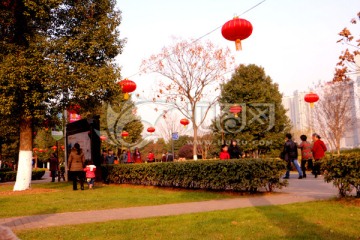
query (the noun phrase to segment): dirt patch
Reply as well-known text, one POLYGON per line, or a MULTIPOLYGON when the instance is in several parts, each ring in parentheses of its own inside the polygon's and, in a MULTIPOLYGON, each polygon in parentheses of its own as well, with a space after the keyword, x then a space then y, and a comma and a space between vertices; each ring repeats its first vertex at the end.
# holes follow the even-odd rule
POLYGON ((344 198, 336 200, 337 203, 340 203, 347 206, 353 206, 360 207, 360 198, 344 198))
POLYGON ((0 196, 6 196, 21 195, 38 194, 54 192, 59 191, 54 189, 38 188, 34 188, 36 189, 30 189, 22 191, 14 191, 10 190, 8 191, 4 191, 0 192, 0 196))

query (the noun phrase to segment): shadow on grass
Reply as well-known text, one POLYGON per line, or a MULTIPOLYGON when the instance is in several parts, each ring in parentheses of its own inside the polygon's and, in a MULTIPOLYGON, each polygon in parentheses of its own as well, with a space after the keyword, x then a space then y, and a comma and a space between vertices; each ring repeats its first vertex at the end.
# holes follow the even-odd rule
MULTIPOLYGON (((281 239, 332 239, 336 240, 341 239, 357 239, 357 238, 337 232, 331 230, 331 229, 324 227, 319 224, 310 222, 303 217, 302 213, 294 212, 288 210, 280 205, 273 205, 265 199, 264 200, 269 207, 254 207, 256 210, 264 216, 276 227, 282 231, 284 235, 281 239)), ((257 204, 254 201, 254 206, 257 204)), ((252 201, 250 197, 250 202, 252 201)))

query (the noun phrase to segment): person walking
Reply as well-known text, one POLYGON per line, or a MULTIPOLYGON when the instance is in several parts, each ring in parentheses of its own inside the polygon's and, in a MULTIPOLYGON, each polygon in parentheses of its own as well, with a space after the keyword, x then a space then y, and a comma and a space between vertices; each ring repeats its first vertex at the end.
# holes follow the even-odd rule
POLYGON ((299 148, 301 149, 301 153, 302 157, 301 162, 301 167, 303 175, 303 178, 306 178, 306 164, 308 169, 313 170, 313 166, 312 145, 311 143, 307 141, 307 136, 305 135, 301 135, 300 137, 301 141, 302 141, 298 147, 299 148))
POLYGON ((121 155, 120 158, 120 163, 124 164, 127 163, 127 154, 126 150, 123 150, 121 155))
POLYGON ((56 153, 51 153, 49 160, 50 165, 50 169, 52 180, 51 182, 55 182, 56 175, 59 169, 59 163, 58 159, 55 154, 56 153))
POLYGON ((150 151, 147 157, 148 164, 149 163, 153 163, 155 159, 155 156, 153 152, 151 151, 150 151))
POLYGON ((284 159, 287 163, 287 170, 284 179, 289 179, 290 175, 291 167, 292 166, 291 163, 295 166, 299 174, 298 180, 303 178, 301 170, 297 160, 298 156, 297 146, 295 142, 293 141, 292 140, 292 136, 289 132, 287 135, 286 133, 284 148, 283 153, 284 159))
POLYGON ((173 162, 174 161, 174 157, 172 153, 172 152, 169 151, 166 155, 166 162, 173 162))
POLYGON ((231 144, 228 149, 228 152, 230 156, 230 159, 240 159, 242 155, 241 151, 238 145, 236 140, 232 140, 231 143, 231 144))
POLYGON ((321 138, 318 134, 314 133, 313 135, 312 133, 313 144, 312 151, 314 159, 315 160, 314 165, 313 172, 315 176, 316 179, 319 174, 320 176, 321 163, 320 159, 321 160, 325 155, 326 150, 327 151, 326 145, 324 143, 321 139, 321 138))
POLYGON ((79 179, 81 190, 84 190, 84 174, 83 169, 85 161, 85 157, 83 152, 78 143, 75 143, 74 146, 71 151, 68 160, 68 168, 70 172, 70 175, 73 181, 73 190, 78 190, 77 187, 77 180, 79 179))
POLYGON ((142 163, 141 153, 140 152, 138 148, 135 148, 133 155, 134 161, 136 163, 142 163))
POLYGON ((130 149, 129 148, 126 154, 127 154, 127 163, 134 163, 133 156, 130 149))
POLYGON ((86 171, 86 175, 88 186, 89 189, 93 189, 95 179, 95 175, 96 167, 90 159, 87 164, 85 168, 84 169, 85 173, 86 171))
POLYGON ((221 146, 221 151, 219 155, 220 160, 226 160, 230 159, 230 155, 228 151, 228 146, 225 144, 221 146))
POLYGON ((167 154, 165 151, 162 155, 161 160, 161 162, 166 162, 167 158, 167 154))
POLYGON ((105 150, 102 151, 101 160, 101 164, 107 164, 107 158, 106 160, 107 156, 107 151, 105 150))
POLYGON ((108 152, 107 156, 106 157, 106 164, 114 164, 115 158, 115 156, 113 150, 109 149, 108 152))

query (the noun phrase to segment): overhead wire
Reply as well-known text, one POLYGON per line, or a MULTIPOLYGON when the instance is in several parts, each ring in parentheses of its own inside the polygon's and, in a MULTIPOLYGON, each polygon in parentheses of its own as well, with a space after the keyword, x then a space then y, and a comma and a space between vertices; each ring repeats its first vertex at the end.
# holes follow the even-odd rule
MULTIPOLYGON (((221 25, 199 37, 195 39, 185 46, 182 48, 184 49, 199 41, 200 40, 216 31, 222 27, 222 25, 221 25)), ((250 8, 241 13, 242 14, 236 15, 239 17, 245 14, 254 9, 266 1, 267 0, 263 0, 261 1, 250 8)), ((140 69, 139 71, 125 78, 130 78, 140 74, 142 72, 140 69)), ((160 61, 161 61, 173 55, 174 55, 174 51, 169 54, 163 57, 160 61)), ((157 63, 153 63, 144 69, 147 69, 156 64, 157 63)))

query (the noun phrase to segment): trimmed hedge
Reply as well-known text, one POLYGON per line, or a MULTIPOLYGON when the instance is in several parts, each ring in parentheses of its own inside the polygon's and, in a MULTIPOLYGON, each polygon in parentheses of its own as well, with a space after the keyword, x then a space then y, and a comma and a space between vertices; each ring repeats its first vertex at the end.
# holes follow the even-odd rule
POLYGON ((166 187, 175 187, 191 189, 228 190, 252 192, 256 192, 263 187, 267 191, 271 191, 276 188, 281 188, 287 185, 287 181, 280 180, 286 169, 285 161, 273 159, 248 159, 246 160, 212 161, 199 161, 177 162, 163 163, 141 164, 132 164, 104 165, 102 170, 107 179, 103 179, 108 182, 117 183, 159 186, 166 187))
MULTIPOLYGON (((15 171, 6 171, 4 172, 0 172, 0 182, 5 182, 14 181, 16 180, 16 176, 17 172, 15 171)), ((37 170, 33 170, 32 173, 32 180, 39 180, 44 176, 45 172, 45 170, 43 169, 39 169, 37 170)))
POLYGON ((338 187, 340 197, 344 197, 348 196, 353 189, 355 189, 357 193, 356 197, 360 197, 360 153, 351 153, 353 154, 348 154, 337 156, 331 156, 323 160, 322 161, 322 169, 324 172, 324 180, 329 183, 329 182, 333 182, 334 186, 338 187))

